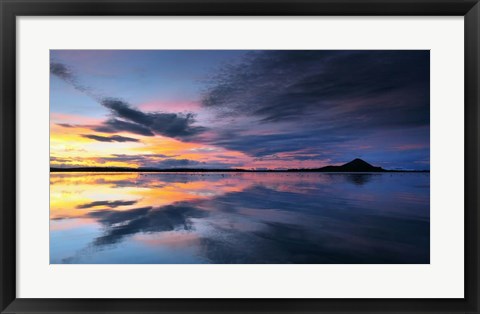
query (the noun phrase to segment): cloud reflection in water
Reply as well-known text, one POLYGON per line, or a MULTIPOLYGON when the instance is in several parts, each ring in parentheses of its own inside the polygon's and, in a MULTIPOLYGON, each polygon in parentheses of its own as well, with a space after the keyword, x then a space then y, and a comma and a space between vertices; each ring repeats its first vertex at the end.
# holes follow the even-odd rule
POLYGON ((132 173, 113 174, 83 173, 60 173, 51 175, 51 263, 315 263, 429 263, 429 173, 342 174, 310 173, 164 173, 160 174, 132 173))

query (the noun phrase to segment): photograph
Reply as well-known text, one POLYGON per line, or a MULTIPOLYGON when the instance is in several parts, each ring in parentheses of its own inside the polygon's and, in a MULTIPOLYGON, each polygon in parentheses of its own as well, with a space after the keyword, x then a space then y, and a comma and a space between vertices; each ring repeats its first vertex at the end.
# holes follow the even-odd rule
POLYGON ((430 264, 430 50, 54 50, 49 53, 50 87, 50 178, 49 249, 50 264, 430 264))

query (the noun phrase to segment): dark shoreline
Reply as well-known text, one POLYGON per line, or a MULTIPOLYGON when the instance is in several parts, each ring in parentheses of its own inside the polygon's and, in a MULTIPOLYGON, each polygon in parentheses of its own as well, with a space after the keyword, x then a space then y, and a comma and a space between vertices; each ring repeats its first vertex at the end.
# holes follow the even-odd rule
POLYGON ((153 173, 176 173, 180 172, 217 173, 225 172, 230 173, 293 173, 291 172, 304 173, 316 172, 323 173, 395 173, 429 173, 429 170, 385 170, 385 169, 373 171, 357 171, 335 170, 309 169, 296 169, 274 170, 258 170, 236 169, 190 169, 186 168, 170 169, 164 169, 120 168, 85 168, 50 168, 50 172, 94 172, 129 173, 127 172, 136 173, 144 172, 153 173))
POLYGON ((49 172, 150 172, 154 173, 177 172, 198 172, 203 173, 210 172, 214 173, 223 172, 270 172, 274 173, 303 172, 343 173, 370 173, 403 172, 431 172, 428 170, 388 170, 381 167, 373 166, 363 160, 357 158, 349 162, 339 166, 327 166, 319 168, 278 169, 239 169, 235 168, 231 169, 218 169, 196 168, 183 168, 169 169, 149 168, 113 167, 77 167, 67 168, 51 167, 49 172))

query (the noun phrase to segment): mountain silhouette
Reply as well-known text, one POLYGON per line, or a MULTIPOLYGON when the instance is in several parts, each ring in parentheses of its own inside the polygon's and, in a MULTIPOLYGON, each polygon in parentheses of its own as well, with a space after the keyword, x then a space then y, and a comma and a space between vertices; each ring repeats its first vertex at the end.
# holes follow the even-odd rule
POLYGON ((357 158, 347 163, 340 166, 327 166, 319 169, 320 171, 331 172, 382 172, 386 170, 380 167, 376 167, 359 158, 357 158))

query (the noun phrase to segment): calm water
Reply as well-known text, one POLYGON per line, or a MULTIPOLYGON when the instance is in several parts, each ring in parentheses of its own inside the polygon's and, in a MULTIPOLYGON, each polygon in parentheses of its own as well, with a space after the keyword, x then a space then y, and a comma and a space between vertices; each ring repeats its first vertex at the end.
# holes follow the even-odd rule
POLYGON ((296 263, 429 263, 429 173, 338 174, 312 173, 161 173, 51 173, 50 254, 51 263, 296 263))

